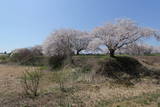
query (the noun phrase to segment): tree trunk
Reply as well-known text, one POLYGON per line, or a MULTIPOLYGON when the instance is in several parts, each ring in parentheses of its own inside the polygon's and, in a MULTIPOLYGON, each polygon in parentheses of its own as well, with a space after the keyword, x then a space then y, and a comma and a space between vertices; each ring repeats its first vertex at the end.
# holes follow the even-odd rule
POLYGON ((71 49, 68 48, 64 51, 66 52, 65 55, 65 62, 63 63, 67 64, 71 64, 72 60, 72 53, 71 49))
POLYGON ((81 50, 77 50, 77 54, 78 56, 81 50))
POLYGON ((67 64, 71 64, 72 60, 72 56, 71 52, 68 52, 66 58, 66 62, 67 64))
POLYGON ((77 55, 79 55, 79 52, 77 50, 77 55))
POLYGON ((109 49, 110 53, 110 57, 115 57, 115 50, 113 49, 109 49))

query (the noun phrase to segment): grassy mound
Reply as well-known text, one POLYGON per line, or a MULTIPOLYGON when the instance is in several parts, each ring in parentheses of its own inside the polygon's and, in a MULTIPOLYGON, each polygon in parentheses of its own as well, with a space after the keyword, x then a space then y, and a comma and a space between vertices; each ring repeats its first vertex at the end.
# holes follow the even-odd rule
POLYGON ((160 74, 160 73, 158 70, 150 69, 140 61, 140 58, 136 58, 125 56, 118 56, 114 58, 106 57, 98 57, 92 56, 88 57, 82 56, 77 56, 73 58, 74 62, 75 65, 78 66, 82 68, 86 67, 90 69, 93 73, 94 70, 96 72, 95 77, 100 75, 107 79, 107 80, 111 80, 117 82, 115 83, 120 83, 129 85, 133 85, 133 84, 138 82, 139 81, 143 78, 148 77, 154 79, 159 80, 160 74))
MULTIPOLYGON (((116 57, 114 58, 110 58, 104 62, 102 63, 102 67, 100 71, 103 75, 115 78, 119 78, 120 80, 121 76, 122 77, 122 79, 124 74, 129 76, 129 78, 139 78, 141 71, 145 69, 143 67, 136 59, 129 57, 116 57)), ((124 79, 126 77, 125 75, 124 79)))
POLYGON ((116 80, 116 82, 126 84, 133 85, 135 81, 136 82, 141 80, 141 78, 145 77, 149 77, 155 79, 159 79, 160 73, 157 71, 148 69, 148 68, 141 63, 136 59, 131 57, 121 56, 122 57, 109 58, 104 62, 102 62, 101 67, 99 71, 97 71, 97 74, 100 74, 106 77, 116 80))

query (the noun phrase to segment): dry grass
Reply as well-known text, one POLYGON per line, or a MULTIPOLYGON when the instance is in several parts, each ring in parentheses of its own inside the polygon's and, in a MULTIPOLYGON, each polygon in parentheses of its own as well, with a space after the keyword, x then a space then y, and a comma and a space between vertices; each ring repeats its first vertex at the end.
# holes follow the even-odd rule
MULTIPOLYGON (((25 66, 0 65, 0 107, 157 107, 157 101, 160 96, 160 84, 157 84, 154 79, 147 77, 143 78, 138 82, 132 86, 126 86, 106 81, 104 80, 106 79, 101 76, 97 76, 99 75, 94 76, 94 78, 91 77, 92 74, 87 73, 86 75, 84 74, 78 74, 78 75, 75 80, 70 79, 70 81, 64 81, 65 86, 66 90, 67 91, 63 92, 59 89, 59 84, 55 81, 56 77, 54 76, 58 75, 58 74, 51 72, 45 72, 44 71, 42 80, 40 86, 41 93, 40 94, 37 98, 33 99, 32 99, 22 96, 22 91, 19 78, 20 77, 22 76, 23 72, 26 68, 25 66)), ((66 68, 64 72, 71 73, 76 72, 77 69, 70 68, 66 68)), ((156 66, 158 70, 157 64, 160 63, 157 61, 155 65, 150 65, 146 64, 146 66, 152 66, 152 67, 156 66)), ((145 60, 149 61, 148 59, 145 60)))
POLYGON ((135 57, 144 64, 148 66, 153 68, 157 68, 160 69, 160 56, 138 56, 140 57, 135 57))

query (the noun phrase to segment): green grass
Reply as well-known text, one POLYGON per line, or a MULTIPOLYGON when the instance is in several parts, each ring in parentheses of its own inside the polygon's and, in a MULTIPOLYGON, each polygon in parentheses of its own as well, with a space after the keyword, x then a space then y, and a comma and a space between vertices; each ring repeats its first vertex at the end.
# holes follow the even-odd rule
MULTIPOLYGON (((106 58, 110 57, 109 54, 92 54, 88 55, 82 54, 80 55, 75 55, 73 56, 80 57, 88 57, 101 58, 106 58)), ((130 56, 126 54, 121 54, 119 55, 114 55, 117 56, 130 56)))
POLYGON ((155 54, 144 55, 147 56, 160 56, 160 53, 153 53, 155 54))
POLYGON ((109 56, 110 55, 100 54, 97 54, 93 55, 77 55, 73 56, 76 57, 89 58, 93 58, 91 57, 96 58, 108 58, 109 56))

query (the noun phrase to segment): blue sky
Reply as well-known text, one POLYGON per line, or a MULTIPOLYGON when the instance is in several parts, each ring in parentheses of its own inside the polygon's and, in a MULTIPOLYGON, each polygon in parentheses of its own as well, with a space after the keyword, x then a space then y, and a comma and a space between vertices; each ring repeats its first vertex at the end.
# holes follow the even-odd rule
MULTIPOLYGON (((77 29, 90 31, 95 27, 103 24, 107 22, 107 21, 111 21, 117 18, 130 18, 134 20, 138 23, 143 26, 147 26, 155 28, 160 30, 160 13, 159 15, 160 7, 160 0, 0 0, 0 51, 11 50, 18 48, 28 47, 36 45, 41 44, 50 33, 56 29, 63 28, 73 28, 77 29)), ((160 43, 153 40, 148 41, 153 45, 160 45, 160 43)))

